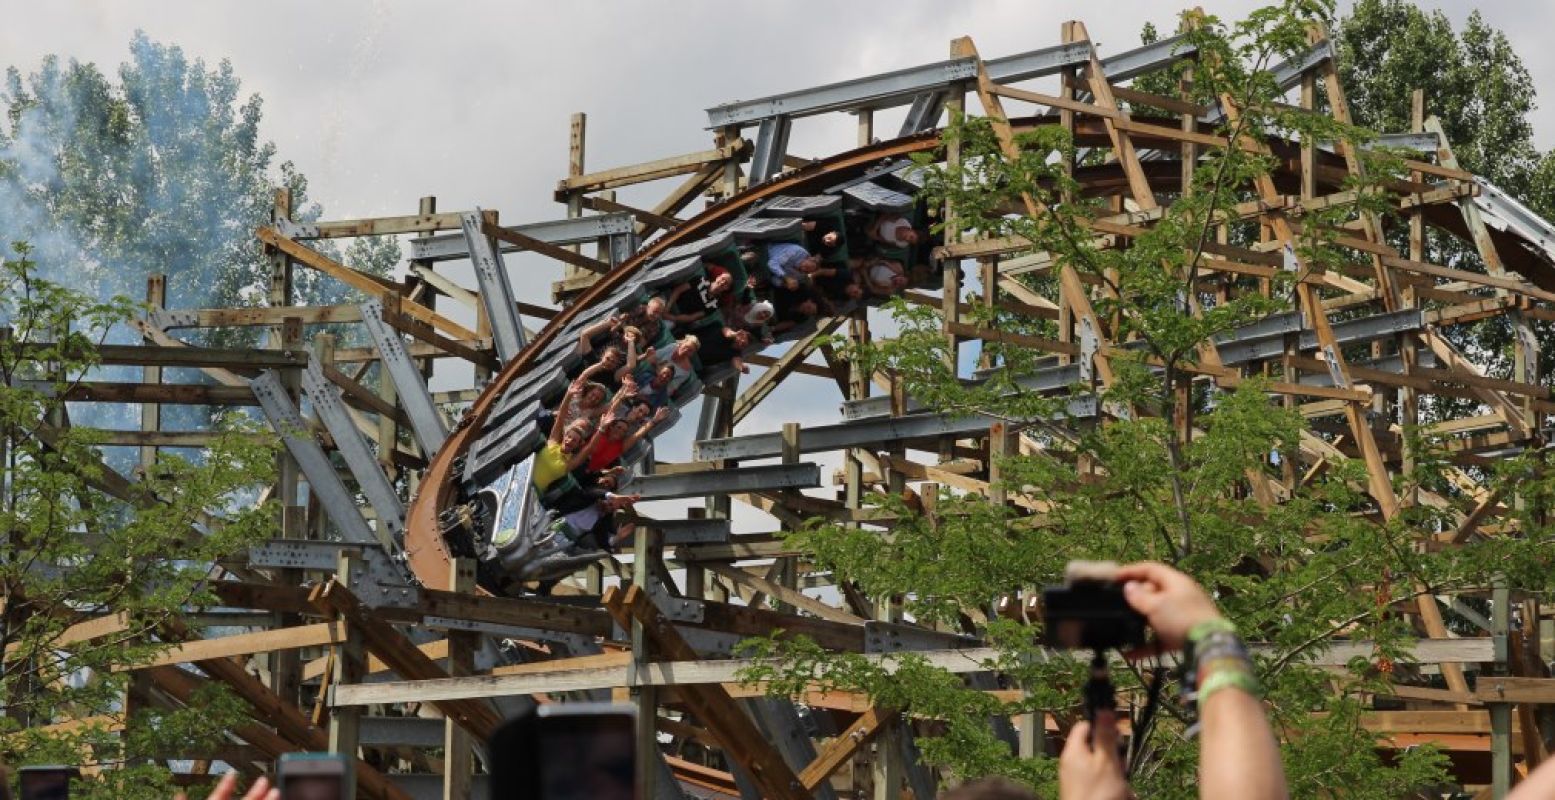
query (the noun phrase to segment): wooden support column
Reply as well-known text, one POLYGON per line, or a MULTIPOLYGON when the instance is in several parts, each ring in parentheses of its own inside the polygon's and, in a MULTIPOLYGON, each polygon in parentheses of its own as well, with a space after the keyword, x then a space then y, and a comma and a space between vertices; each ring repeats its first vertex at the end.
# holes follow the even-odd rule
MULTIPOLYGON (((637 708, 635 739, 636 772, 639 777, 639 800, 656 800, 658 782, 650 779, 658 769, 659 751, 656 726, 658 691, 656 686, 643 685, 637 679, 654 659, 655 641, 644 621, 635 615, 629 620, 631 651, 629 678, 632 685, 631 694, 637 708)), ((654 579, 651 563, 662 556, 661 532, 639 524, 633 535, 633 559, 631 577, 632 591, 639 592, 643 602, 652 604, 648 587, 654 579)), ((652 473, 652 462, 648 460, 648 472, 652 473)))
MULTIPOLYGON (((570 179, 584 175, 586 128, 586 113, 578 112, 571 116, 569 142, 568 175, 570 179)), ((583 191, 570 191, 567 196, 567 218, 577 218, 582 216, 583 204, 583 191)), ((584 272, 580 267, 571 263, 564 263, 564 278, 570 279, 577 277, 584 272)), ((581 253, 581 246, 572 244, 569 248, 573 253, 581 253)))
MULTIPOLYGON (((472 775, 474 768, 472 736, 464 728, 451 719, 445 720, 443 797, 447 800, 468 800, 471 795, 472 775)), ((474 673, 474 657, 479 635, 470 632, 448 631, 448 677, 465 677, 474 673)), ((449 591, 460 593, 474 593, 476 586, 476 562, 469 558, 455 558, 450 561, 449 591)))
MULTIPOLYGON (((799 437, 800 425, 796 422, 786 422, 781 426, 782 448, 781 460, 783 464, 797 464, 800 459, 799 437)), ((798 575, 799 559, 795 555, 777 558, 777 568, 776 583, 792 591, 798 592, 798 575)), ((796 613, 793 606, 774 597, 774 610, 786 613, 796 613)), ((792 528, 785 523, 782 528, 788 530, 792 528)))
MULTIPOLYGON (((166 276, 161 274, 148 276, 146 302, 153 310, 160 310, 166 307, 166 276)), ((142 403, 140 411, 140 429, 144 432, 153 433, 160 430, 160 405, 156 403, 142 403)), ((156 460, 158 450, 155 445, 143 445, 140 449, 140 466, 148 470, 152 468, 156 460)), ((142 368, 142 382, 148 385, 160 384, 162 377, 162 367, 147 365, 142 368)))
MULTIPOLYGON (((1424 207, 1417 204, 1409 213, 1409 257, 1412 261, 1425 262, 1425 230, 1424 207)), ((1404 431, 1419 426, 1419 406, 1417 390, 1411 384, 1399 388, 1399 424, 1404 431)), ((1399 335, 1396 342, 1402 365, 1402 372, 1406 377, 1414 374, 1418 360, 1418 345, 1414 336, 1399 335)), ((1411 132, 1424 132, 1425 106, 1423 89, 1414 89, 1411 98, 1411 132)), ((1401 303, 1404 308, 1415 308, 1418 302, 1414 284, 1405 284, 1401 290, 1401 303)), ((1406 445, 1402 450, 1401 469, 1406 476, 1415 469, 1416 457, 1414 450, 1406 445)), ((1407 490, 1401 501, 1405 506, 1413 506, 1419 503, 1419 489, 1412 484, 1406 484, 1407 490)), ((1419 172, 1411 174, 1411 179, 1418 182, 1424 178, 1419 172)))
POLYGON ((870 145, 874 139, 874 113, 872 109, 864 109, 857 112, 857 147, 864 147, 870 145))
MULTIPOLYGON (((287 539, 305 539, 308 535, 307 507, 299 504, 300 469, 288 453, 282 452, 279 456, 285 466, 280 473, 276 497, 280 501, 281 521, 281 537, 287 539)), ((275 652, 270 655, 271 689, 289 702, 300 702, 301 677, 299 655, 296 650, 288 649, 275 652)), ((287 316, 280 327, 282 350, 294 352, 304 350, 301 318, 287 316)), ((299 401, 301 376, 296 369, 283 371, 282 382, 295 405, 299 401)), ((277 570, 278 582, 288 585, 299 585, 303 578, 303 571, 294 569, 277 570)), ((291 614, 278 614, 276 627, 289 627, 299 622, 299 617, 291 614)))
MULTIPOLYGON (((1504 702, 1488 703, 1490 713, 1491 739, 1490 745, 1491 755, 1492 800, 1504 800, 1511 788, 1512 772, 1512 705, 1504 702)), ((1495 675, 1506 675, 1510 621, 1510 593, 1504 579, 1497 578, 1492 590, 1491 617, 1491 632, 1495 662, 1493 669, 1495 675)))
MULTIPOLYGON (((334 666, 330 688, 358 683, 365 679, 365 654, 361 630, 342 619, 346 634, 345 641, 334 648, 334 666)), ((359 751, 361 706, 335 707, 330 714, 328 729, 328 751, 355 759, 359 751)), ((344 549, 339 558, 337 572, 341 583, 349 584, 352 574, 360 568, 360 555, 349 549, 344 549)), ((356 796, 355 779, 353 774, 343 795, 347 797, 356 796)))

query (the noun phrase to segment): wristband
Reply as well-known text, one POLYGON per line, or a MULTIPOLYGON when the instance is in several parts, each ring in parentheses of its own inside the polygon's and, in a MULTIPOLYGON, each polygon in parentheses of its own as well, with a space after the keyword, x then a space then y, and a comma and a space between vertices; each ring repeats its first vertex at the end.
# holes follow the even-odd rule
POLYGON ((1236 629, 1233 623, 1224 618, 1218 617, 1199 622, 1191 627, 1186 636, 1186 641, 1191 645, 1197 645, 1206 637, 1215 633, 1236 633, 1236 629))
POLYGON ((1259 683, 1244 661, 1234 666, 1227 664, 1222 666, 1202 679, 1196 694, 1197 707, 1201 712, 1210 696, 1221 689, 1237 687, 1256 699, 1260 693, 1259 683))

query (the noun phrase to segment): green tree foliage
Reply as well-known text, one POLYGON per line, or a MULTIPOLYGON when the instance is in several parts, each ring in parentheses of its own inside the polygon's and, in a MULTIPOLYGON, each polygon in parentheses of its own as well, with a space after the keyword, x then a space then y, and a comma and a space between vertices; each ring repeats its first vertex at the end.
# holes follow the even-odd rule
POLYGON ((182 635, 186 610, 215 603, 207 585, 213 562, 272 532, 272 508, 231 508, 232 497, 253 493, 271 479, 276 451, 270 439, 236 427, 197 461, 162 454, 138 481, 124 482, 103 466, 100 431, 71 425, 63 396, 97 366, 97 346, 136 309, 126 298, 98 301, 40 277, 27 245, 16 243, 17 257, 0 262, 0 321, 8 334, 0 338, 0 444, 6 477, 0 492, 0 627, 0 760, 13 766, 41 763, 94 764, 110 767, 72 796, 165 798, 171 795, 170 772, 153 761, 191 752, 212 752, 227 741, 222 732, 243 721, 245 712, 233 697, 203 688, 195 705, 169 710, 144 703, 125 710, 133 666, 146 663, 182 635), (84 641, 66 633, 74 624, 118 616, 122 624, 84 641), (59 730, 47 726, 74 720, 88 723, 59 730))
MULTIPOLYGON (((917 514, 896 496, 880 500, 900 517, 888 532, 821 523, 791 535, 817 566, 874 598, 897 598, 909 619, 980 636, 1000 654, 986 663, 1029 696, 1008 703, 908 654, 888 668, 856 655, 829 654, 804 641, 757 640, 747 646, 771 659, 748 673, 786 694, 813 684, 866 692, 875 702, 933 723, 919 741, 925 758, 960 777, 1005 774, 1055 796, 1051 759, 1018 760, 990 729, 988 717, 1038 711, 1073 720, 1085 674, 1084 660, 1050 656, 1041 646, 1037 622, 1002 619, 991 609, 996 600, 1057 582, 1070 559, 1164 560, 1207 585, 1248 639, 1267 644, 1255 657, 1282 745, 1293 796, 1395 797, 1441 779, 1444 760, 1428 748, 1381 759, 1360 720, 1365 691, 1412 670, 1402 642, 1417 635, 1393 609, 1411 607, 1418 592, 1484 587, 1498 570, 1520 588, 1548 589, 1550 556, 1539 548, 1545 529, 1532 519, 1527 538, 1503 537, 1428 553, 1419 546, 1422 533, 1442 529, 1435 511, 1416 506, 1385 522, 1367 494, 1364 466, 1335 458, 1305 481, 1280 480, 1305 436, 1323 439, 1253 379, 1228 392, 1192 380, 1202 345, 1226 330, 1294 306, 1295 274, 1278 275, 1267 295, 1245 278, 1220 300, 1197 283, 1205 243, 1213 240, 1216 214, 1243 200, 1276 164, 1253 150, 1217 148, 1203 154, 1191 192, 1170 198, 1161 218, 1124 248, 1102 248, 1084 225, 1110 210, 1083 197, 1053 154, 1074 151, 1067 133, 1055 125, 1020 135, 1021 157, 1005 160, 987 120, 968 117, 951 126, 964 157, 960 166, 924 163, 929 202, 951 201, 964 226, 990 237, 1018 235, 1100 288, 1093 303, 1110 342, 1136 340, 1138 348, 1109 358, 1117 377, 1109 388, 1078 386, 1062 397, 1041 397, 1018 386, 1040 355, 1019 346, 984 343, 995 368, 986 382, 968 386, 949 368, 947 340, 934 310, 896 303, 900 337, 858 350, 866 370, 885 369, 899 375, 911 395, 942 411, 979 411, 1007 421, 1032 447, 999 463, 1011 507, 943 490, 930 515, 917 514), (1340 638, 1375 642, 1371 657, 1354 659, 1339 677, 1313 665, 1313 659, 1340 638), (1065 418, 1069 399, 1092 394, 1105 413, 1100 420, 1065 418), (1036 216, 1008 213, 1024 191, 1046 207, 1036 216), (1260 487, 1284 496, 1276 504, 1259 501, 1260 487)), ((1193 84, 1202 101, 1229 97, 1243 112, 1223 122, 1219 134, 1233 141, 1281 130, 1311 141, 1360 142, 1367 132, 1281 105, 1266 67, 1307 47, 1308 26, 1332 13, 1325 3, 1294 2, 1255 11, 1239 23, 1204 17, 1190 35, 1198 48, 1193 84)), ((1144 729, 1132 780, 1141 798, 1195 798, 1196 744, 1184 735, 1188 721, 1169 679, 1155 723, 1144 729)), ((1297 250, 1308 269, 1354 267, 1360 262, 1317 232, 1384 208, 1376 192, 1361 191, 1356 202, 1306 214, 1297 250)), ((1006 331, 1042 333, 1042 324, 1013 313, 977 307, 979 325, 1006 331)), ((1123 692, 1137 704, 1157 665, 1147 662, 1113 674, 1123 692)), ((1428 448, 1420 448, 1420 470, 1399 479, 1402 490, 1438 479, 1428 448)), ((1399 175, 1397 161, 1369 155, 1372 180, 1399 175)), ((1253 221, 1232 238, 1257 236, 1253 221)), ((1520 464, 1522 475, 1540 474, 1535 464, 1520 464)))
MULTIPOLYGON (((1398 132, 1411 130, 1411 95, 1415 89, 1423 90, 1426 115, 1437 117, 1462 167, 1483 177, 1548 218, 1555 210, 1555 153, 1543 153, 1534 145, 1531 112, 1536 108, 1536 93, 1531 76, 1504 33, 1489 26, 1477 11, 1471 12, 1461 30, 1455 30, 1443 11, 1428 11, 1402 0, 1359 0, 1334 29, 1340 69, 1355 121, 1376 131, 1398 132)), ((1445 333, 1459 347, 1481 359, 1495 375, 1511 377, 1513 333, 1507 317, 1495 316, 1472 326, 1456 326, 1445 333)), ((1426 238, 1426 261, 1484 272, 1486 266, 1472 245, 1433 231, 1426 238)), ((1424 408, 1428 419, 1461 412, 1469 403, 1437 400, 1424 408)), ((1543 353, 1553 352, 1555 338, 1545 325, 1534 329, 1543 353)), ((1394 245, 1407 249, 1407 230, 1395 225, 1389 238, 1394 245)))
MULTIPOLYGON (((48 56, 37 70, 26 75, 12 66, 1 98, 10 125, 0 129, 0 206, 7 209, 9 235, 28 238, 54 278, 103 299, 119 293, 141 297, 148 274, 168 274, 169 306, 185 308, 255 306, 267 298, 269 268, 252 233, 270 220, 275 184, 290 188, 299 221, 317 219, 321 209, 307 199, 307 180, 288 161, 275 166, 276 148, 260 136, 262 103, 259 95, 240 96, 241 83, 227 60, 212 68, 199 59, 190 60, 179 47, 158 43, 137 32, 130 44, 131 60, 121 65, 114 80, 96 65, 48 56)), ((343 256, 351 266, 376 274, 388 274, 401 255, 393 237, 358 240, 343 256)), ((315 305, 344 302, 354 295, 338 282, 308 270, 297 271, 297 300, 315 305)))

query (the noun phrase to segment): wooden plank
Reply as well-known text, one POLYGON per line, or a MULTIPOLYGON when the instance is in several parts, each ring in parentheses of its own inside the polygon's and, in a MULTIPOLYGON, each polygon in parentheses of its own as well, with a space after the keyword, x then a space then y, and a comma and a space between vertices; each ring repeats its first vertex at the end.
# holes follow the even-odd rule
MULTIPOLYGON (((256 234, 260 241, 282 252, 294 261, 333 277, 349 286, 379 299, 403 295, 404 286, 398 282, 361 272, 334 261, 316 251, 282 235, 272 227, 262 227, 256 234)), ((423 305, 404 298, 401 303, 401 311, 435 327, 456 339, 473 340, 481 338, 474 332, 436 313, 423 305)))
POLYGON ((217 638, 192 640, 172 646, 145 664, 133 665, 128 669, 139 669, 188 663, 211 659, 243 656, 266 652, 336 644, 344 639, 344 628, 340 623, 322 622, 315 624, 255 632, 217 638))
POLYGON ((695 172, 710 164, 742 156, 750 149, 750 142, 742 137, 728 144, 709 150, 581 175, 572 176, 560 181, 557 187, 558 199, 565 199, 566 194, 574 192, 591 192, 695 172))
MULTIPOLYGON (((741 766, 766 796, 783 800, 804 800, 810 796, 800 785, 797 778, 778 752, 745 713, 735 704, 721 686, 716 684, 682 688, 682 698, 701 722, 720 742, 726 756, 741 766)), ((695 658, 695 652, 661 614, 641 586, 635 583, 625 593, 611 586, 601 600, 620 626, 627 627, 635 620, 661 653, 675 659, 695 658)))
MULTIPOLYGON (((373 611, 364 607, 350 591, 336 580, 331 579, 315 587, 308 600, 322 611, 332 611, 348 624, 360 629, 365 647, 402 677, 414 681, 447 678, 446 672, 373 611)), ((485 701, 461 700, 433 701, 439 710, 483 741, 489 739, 502 720, 485 701)), ((337 692, 348 687, 336 687, 337 692)))
POLYGON ((847 317, 828 317, 818 321, 816 330, 793 344, 734 401, 731 425, 737 425, 773 391, 781 381, 794 371, 810 355, 815 352, 819 345, 845 321, 847 317))
MULTIPOLYGON (((318 680, 330 669, 330 660, 327 656, 314 659, 303 666, 301 674, 304 681, 318 680)), ((440 639, 417 646, 419 650, 429 658, 436 661, 447 657, 448 644, 446 639, 440 639)), ((389 671, 390 667, 378 657, 369 654, 365 669, 365 674, 376 674, 389 671)))
POLYGON ((130 383, 86 381, 70 385, 65 394, 66 400, 76 402, 145 403, 191 405, 247 406, 258 405, 251 388, 244 386, 171 384, 157 383, 130 383))
POLYGON ((827 605, 799 591, 731 566, 712 563, 702 565, 708 570, 723 576, 738 585, 749 587, 818 617, 836 622, 855 624, 863 624, 865 620, 842 610, 827 605))
POLYGON ((533 251, 598 274, 603 274, 610 270, 609 264, 562 247, 497 225, 488 220, 483 223, 483 232, 487 235, 513 245, 521 249, 533 251))
POLYGON ((814 791, 851 757, 875 738, 882 729, 899 717, 898 711, 872 707, 824 748, 811 763, 800 772, 799 779, 806 790, 814 791))
POLYGON ((665 230, 672 230, 680 226, 684 221, 676 217, 638 208, 600 197, 587 196, 582 199, 582 205, 587 208, 605 213, 616 212, 622 212, 631 214, 639 220, 652 224, 656 227, 665 230))
POLYGON ((299 226, 304 230, 295 238, 302 239, 321 239, 393 234, 424 233, 460 229, 462 213, 457 212, 440 213, 304 223, 299 226))

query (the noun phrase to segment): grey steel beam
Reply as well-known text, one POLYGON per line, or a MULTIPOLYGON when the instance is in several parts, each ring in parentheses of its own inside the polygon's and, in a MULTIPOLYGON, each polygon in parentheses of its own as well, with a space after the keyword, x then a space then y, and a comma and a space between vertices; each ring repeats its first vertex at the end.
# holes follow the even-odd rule
MULTIPOLYGON (((611 213, 506 227, 509 230, 527 237, 560 246, 593 243, 602 238, 634 233, 634 218, 628 213, 611 213)), ((410 251, 409 260, 433 262, 469 258, 469 251, 465 236, 460 232, 410 240, 407 244, 410 251)), ((504 242, 499 245, 502 253, 522 251, 520 247, 504 242)))
POLYGON ((698 497, 709 495, 792 489, 815 488, 820 486, 820 468, 815 462, 798 464, 761 466, 702 472, 639 476, 632 479, 621 491, 641 495, 643 500, 656 500, 698 497))
MULTIPOLYGON (((943 436, 963 437, 986 431, 998 419, 982 415, 953 416, 934 414, 877 419, 827 426, 805 427, 800 430, 798 440, 799 453, 812 453, 884 443, 943 436)), ((782 433, 773 432, 743 436, 700 440, 693 445, 694 458, 698 460, 736 460, 777 457, 782 454, 782 433)), ((1095 415, 1095 398, 1090 396, 1071 398, 1068 411, 1071 416, 1095 415)))
POLYGON ((483 230, 483 216, 481 210, 461 214, 461 224, 480 291, 480 296, 491 326, 494 344, 499 357, 504 363, 515 358, 527 343, 527 338, 518 314, 510 281, 500 254, 483 230))
POLYGON ((364 716, 360 720, 360 742, 362 746, 404 746, 424 748, 440 748, 444 746, 445 720, 439 718, 364 716))
POLYGON ((1335 51, 1331 40, 1325 39, 1314 44, 1305 52, 1280 63, 1272 69, 1277 84, 1282 91, 1292 88, 1299 83, 1303 74, 1315 67, 1336 57, 1335 51))
POLYGON ((791 125, 787 115, 778 115, 761 120, 749 170, 749 184, 754 185, 765 181, 782 171, 784 154, 786 154, 791 125))
POLYGON ((1185 34, 1171 37, 1102 59, 1102 68, 1110 83, 1120 83, 1162 68, 1197 54, 1197 49, 1185 34))
POLYGON ((398 332, 383 321, 383 310, 380 302, 375 299, 361 304, 363 323, 379 352, 380 362, 386 369, 409 419, 413 433, 423 453, 430 455, 438 451, 447 436, 447 427, 428 390, 418 366, 411 359, 398 332))
POLYGON ((365 438, 354 423, 341 398, 341 391, 324 376, 321 367, 315 362, 310 362, 302 377, 302 392, 312 405, 314 415, 324 424, 361 491, 375 511, 381 530, 385 530, 397 542, 404 532, 404 507, 394 487, 378 463, 365 438))
POLYGON ((938 128, 939 117, 943 114, 946 95, 945 91, 930 91, 915 96, 899 131, 899 137, 905 137, 938 128))
POLYGON ((355 498, 345 485, 326 453, 313 437, 289 396, 277 372, 267 370, 250 382, 264 414, 272 426, 281 436, 284 445, 300 467, 321 507, 348 543, 382 545, 391 549, 397 547, 386 531, 374 532, 358 510, 355 498))
MULTIPOLYGON (((976 79, 976 61, 971 58, 958 58, 756 99, 708 108, 709 130, 731 125, 747 125, 780 115, 796 118, 832 111, 888 108, 910 103, 919 94, 957 82, 976 79)), ((1088 42, 1071 43, 987 61, 985 65, 990 78, 997 82, 1011 82, 1053 74, 1066 67, 1084 63, 1089 57, 1088 42)))
POLYGON ((1555 227, 1523 204, 1482 178, 1476 177, 1475 182, 1480 188, 1479 194, 1473 198, 1474 204, 1487 215, 1486 223, 1493 227, 1518 236, 1537 249, 1545 259, 1555 261, 1555 227))
POLYGON ((694 544, 724 543, 728 541, 731 534, 729 519, 679 519, 677 520, 642 520, 637 524, 660 531, 663 544, 667 546, 694 544))

